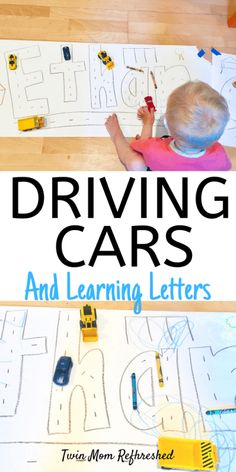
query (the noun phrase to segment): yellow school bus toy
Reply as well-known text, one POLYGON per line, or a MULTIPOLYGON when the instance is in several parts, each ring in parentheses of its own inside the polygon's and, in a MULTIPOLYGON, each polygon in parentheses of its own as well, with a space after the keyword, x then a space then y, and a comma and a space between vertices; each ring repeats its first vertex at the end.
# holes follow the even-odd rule
POLYGON ((27 117, 19 119, 18 122, 18 130, 23 131, 29 131, 29 130, 42 128, 44 125, 44 117, 38 116, 30 116, 32 117, 27 117))
POLYGON ((216 471, 218 460, 217 448, 210 440, 196 440, 179 438, 169 437, 160 437, 158 441, 158 447, 159 459, 158 464, 165 469, 165 468, 174 469, 178 469, 204 471, 216 471), (172 454, 168 454, 171 450, 172 454))
POLYGON ((96 309, 92 308, 92 306, 86 304, 80 311, 80 326, 82 333, 84 343, 85 342, 93 342, 98 340, 97 327, 97 318, 96 309))

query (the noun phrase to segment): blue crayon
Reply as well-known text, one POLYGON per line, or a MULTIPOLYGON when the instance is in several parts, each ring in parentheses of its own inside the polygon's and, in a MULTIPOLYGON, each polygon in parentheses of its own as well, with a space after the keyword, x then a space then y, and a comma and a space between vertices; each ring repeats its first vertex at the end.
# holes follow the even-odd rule
POLYGON ((217 56, 222 54, 218 51, 218 50, 213 47, 212 46, 211 51, 212 53, 216 55, 217 56))
POLYGON ((197 55, 201 58, 205 53, 205 50, 203 49, 201 49, 198 53, 197 55))
POLYGON ((220 415, 221 414, 225 414, 236 413, 236 407, 233 407, 229 408, 225 408, 221 409, 211 410, 206 411, 207 416, 208 415, 212 415, 216 414, 220 415))
POLYGON ((132 389, 132 401, 133 409, 136 410, 137 410, 137 390, 136 377, 135 373, 132 373, 131 377, 132 389))

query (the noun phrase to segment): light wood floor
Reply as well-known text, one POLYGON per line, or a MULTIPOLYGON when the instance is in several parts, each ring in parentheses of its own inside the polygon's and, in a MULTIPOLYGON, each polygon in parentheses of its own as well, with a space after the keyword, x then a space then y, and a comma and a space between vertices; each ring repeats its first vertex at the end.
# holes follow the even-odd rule
MULTIPOLYGON (((142 309, 148 311, 164 311, 193 312, 214 312, 212 313, 221 312, 236 312, 236 301, 218 301, 202 302, 204 301, 192 302, 187 301, 169 302, 166 301, 162 302, 147 302, 142 302, 142 309)), ((53 302, 23 301, 16 302, 12 301, 1 301, 0 306, 18 306, 60 308, 80 309, 85 303, 84 301, 78 302, 69 301, 53 302)), ((88 303, 99 310, 105 309, 108 310, 133 310, 133 302, 121 302, 99 301, 93 302, 89 301, 88 303)))
MULTIPOLYGON (((236 29, 228 28, 227 23, 227 16, 236 10, 236 0, 130 0, 126 2, 118 0, 5 0, 0 0, 0 39, 18 39, 64 41, 158 44, 172 44, 195 45, 206 50, 209 58, 209 51, 212 46, 223 52, 236 54, 236 29)), ((123 169, 117 158, 111 142, 108 138, 93 139, 89 138, 48 138, 44 139, 22 138, 0 138, 0 170, 119 170, 123 169)), ((233 170, 236 170, 236 149, 228 147, 228 153, 233 163, 233 170)))

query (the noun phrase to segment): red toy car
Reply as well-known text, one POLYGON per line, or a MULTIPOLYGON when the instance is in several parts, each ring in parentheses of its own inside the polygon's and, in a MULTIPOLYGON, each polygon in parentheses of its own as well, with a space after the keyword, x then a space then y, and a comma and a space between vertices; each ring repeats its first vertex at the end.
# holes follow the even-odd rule
POLYGON ((149 111, 151 111, 151 109, 155 109, 154 110, 155 113, 156 109, 153 103, 153 100, 151 96, 146 96, 144 99, 148 108, 149 111))

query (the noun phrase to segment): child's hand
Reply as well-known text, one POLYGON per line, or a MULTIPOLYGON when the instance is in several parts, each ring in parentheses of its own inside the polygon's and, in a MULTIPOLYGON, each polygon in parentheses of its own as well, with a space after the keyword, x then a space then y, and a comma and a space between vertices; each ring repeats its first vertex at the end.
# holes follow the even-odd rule
POLYGON ((137 114, 138 119, 142 120, 143 122, 143 124, 149 124, 153 125, 154 123, 155 118, 154 117, 154 109, 151 109, 151 111, 148 110, 148 107, 144 106, 143 106, 138 109, 137 114))

